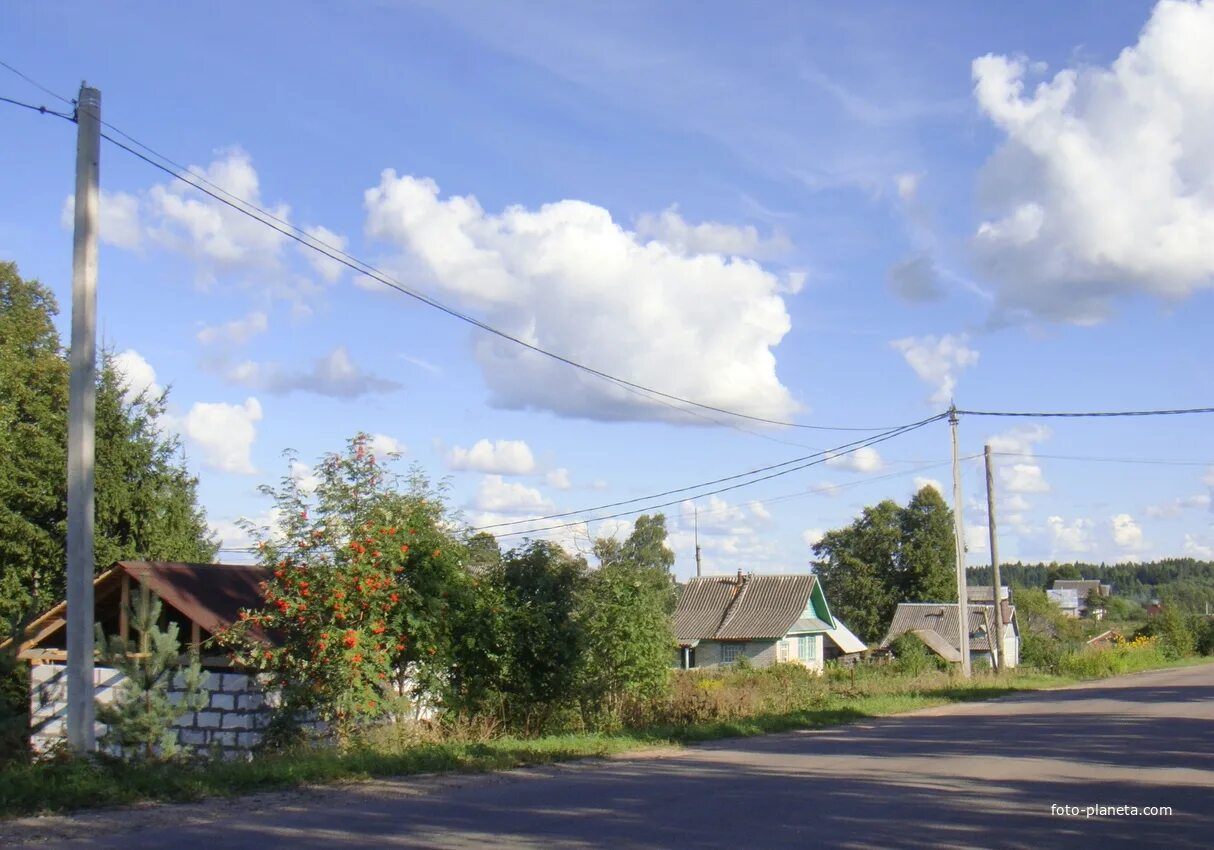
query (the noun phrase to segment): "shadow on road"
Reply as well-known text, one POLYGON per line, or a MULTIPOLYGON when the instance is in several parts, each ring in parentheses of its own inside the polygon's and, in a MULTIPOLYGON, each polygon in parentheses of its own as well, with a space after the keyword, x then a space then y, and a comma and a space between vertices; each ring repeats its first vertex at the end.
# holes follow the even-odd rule
MULTIPOLYGON (((1113 686, 1032 694, 1030 698, 964 707, 964 713, 886 718, 851 727, 718 742, 657 760, 564 766, 471 778, 415 795, 360 786, 323 792, 324 807, 172 830, 173 845, 235 848, 364 846, 411 847, 813 848, 1060 847, 1209 847, 1214 819, 1214 686, 1113 686), (1095 818, 1054 816, 1049 805, 1172 806, 1172 816, 1095 818)), ((166 832, 117 835, 113 847, 160 847, 166 832)))

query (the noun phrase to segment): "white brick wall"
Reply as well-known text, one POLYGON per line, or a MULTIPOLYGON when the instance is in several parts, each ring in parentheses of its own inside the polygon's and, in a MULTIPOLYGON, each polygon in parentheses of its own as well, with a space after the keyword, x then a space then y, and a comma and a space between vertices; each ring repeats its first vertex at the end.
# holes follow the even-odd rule
MULTIPOLYGON (((212 673, 205 677, 204 687, 210 691, 208 706, 197 712, 184 712, 175 723, 179 746, 188 751, 204 753, 215 751, 226 757, 237 756, 259 743, 273 707, 279 703, 278 692, 264 690, 254 676, 240 673, 212 673)), ((60 664, 39 664, 31 667, 31 743, 35 751, 42 751, 65 737, 66 699, 66 668, 60 664)), ((113 668, 95 667, 94 674, 97 699, 105 703, 111 702, 123 677, 113 668)), ((181 691, 170 691, 170 699, 180 703, 181 691)), ((103 724, 97 724, 98 739, 106 732, 103 724)), ((182 678, 179 673, 175 684, 181 686, 182 678)))

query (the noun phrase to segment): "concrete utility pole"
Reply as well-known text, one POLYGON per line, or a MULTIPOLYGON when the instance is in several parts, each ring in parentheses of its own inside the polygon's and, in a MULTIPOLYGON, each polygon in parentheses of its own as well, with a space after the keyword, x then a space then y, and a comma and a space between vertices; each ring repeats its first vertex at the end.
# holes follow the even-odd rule
POLYGON ((961 478, 959 461, 957 428, 958 422, 955 405, 952 405, 949 412, 952 448, 955 553, 957 578, 959 630, 959 643, 963 676, 968 679, 971 675, 971 663, 969 649, 969 628, 964 533, 962 514, 961 478))
POLYGON ((701 578, 701 548, 698 539, 698 506, 693 505, 694 514, 695 544, 696 576, 701 578))
POLYGON ((79 753, 95 750, 94 713, 94 609, 93 586, 94 550, 95 370, 95 328, 99 193, 100 91, 82 83, 77 102, 76 121, 78 126, 73 255, 73 278, 70 359, 68 451, 67 606, 67 728, 69 745, 79 753))
POLYGON ((1003 633, 1001 591, 1000 564, 998 552, 993 467, 991 446, 986 443, 984 450, 988 512, 988 524, 994 606, 997 637, 991 636, 990 640, 992 648, 993 668, 997 673, 1004 664, 1003 653, 1003 633))

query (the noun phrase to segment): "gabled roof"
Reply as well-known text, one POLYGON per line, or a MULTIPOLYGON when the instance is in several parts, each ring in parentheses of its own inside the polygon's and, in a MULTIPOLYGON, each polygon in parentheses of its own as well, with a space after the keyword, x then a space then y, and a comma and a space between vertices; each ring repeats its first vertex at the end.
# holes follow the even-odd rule
MULTIPOLYGON (((679 600, 674 617, 675 639, 684 644, 710 639, 723 640, 741 640, 782 638, 795 626, 809 607, 817 584, 815 575, 748 575, 737 578, 724 576, 697 577, 688 581, 679 600)), ((806 618, 805 631, 821 631, 830 628, 834 623, 815 618, 806 618)), ((829 617, 829 610, 821 612, 829 617)))
POLYGON ((1066 580, 1058 579, 1053 582, 1052 589, 1057 590, 1073 590, 1085 597, 1089 593, 1094 590, 1101 595, 1107 595, 1111 588, 1109 584, 1104 583, 1099 580, 1066 580))
MULTIPOLYGON (((972 603, 983 602, 989 603, 993 600, 994 594, 994 588, 990 585, 970 585, 966 587, 967 593, 967 601, 972 603)), ((1001 585, 1000 590, 1000 600, 1007 600, 1011 599, 1010 588, 1006 585, 1001 585)))
MULTIPOLYGON (((959 658, 960 644, 958 625, 958 606, 954 603, 899 603, 887 634, 881 645, 886 647, 899 635, 908 632, 918 633, 924 630, 933 632, 942 638, 959 658)), ((972 605, 968 606, 968 625, 971 651, 990 651, 990 645, 987 637, 993 616, 993 605, 972 605)))
MULTIPOLYGON (((213 633, 229 626, 236 621, 242 608, 259 609, 264 603, 259 584, 269 578, 271 572, 264 567, 249 565, 183 563, 174 562, 120 561, 94 580, 94 598, 97 605, 117 604, 118 592, 124 575, 154 591, 164 602, 206 631, 213 633)), ((66 602, 60 602, 27 625, 22 640, 22 650, 37 647, 65 627, 66 602)), ((12 641, 3 641, 1 647, 12 641)))

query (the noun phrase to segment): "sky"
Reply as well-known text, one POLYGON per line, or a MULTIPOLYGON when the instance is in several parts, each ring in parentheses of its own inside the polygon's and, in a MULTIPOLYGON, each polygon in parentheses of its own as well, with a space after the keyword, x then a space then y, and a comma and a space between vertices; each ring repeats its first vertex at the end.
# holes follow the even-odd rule
MULTIPOLYGON (((101 90, 103 120, 203 179, 427 297, 536 347, 664 396, 610 382, 467 324, 342 266, 103 141, 98 329, 135 391, 169 388, 167 428, 179 436, 225 561, 249 558, 241 518, 272 526, 271 502, 257 489, 290 475, 309 486, 315 461, 359 432, 446 486, 450 505, 470 527, 494 526, 505 549, 542 536, 587 553, 593 537, 625 533, 633 517, 593 518, 664 503, 679 579, 693 574, 696 525, 706 573, 805 571, 822 532, 849 524, 864 507, 934 483, 952 500, 949 426, 942 420, 854 452, 841 448, 944 411, 1114 411, 1211 406, 1214 256, 1214 2, 765 4, 757 11, 727 3, 379 2, 353 4, 250 2, 220 13, 208 3, 6 4, 0 12, 0 58, 57 95, 73 98, 83 80, 101 90), (686 487, 809 456, 815 464, 717 494, 686 487)), ((1045 419, 961 416, 958 431, 969 564, 987 563, 984 444, 993 447, 1000 556, 1006 561, 1123 561, 1214 556, 1214 435, 1210 416, 1045 419)), ((75 129, 69 122, 0 102, 0 256, 56 292, 67 342, 75 129)), ((0 96, 63 110, 63 102, 0 67, 0 96)))

